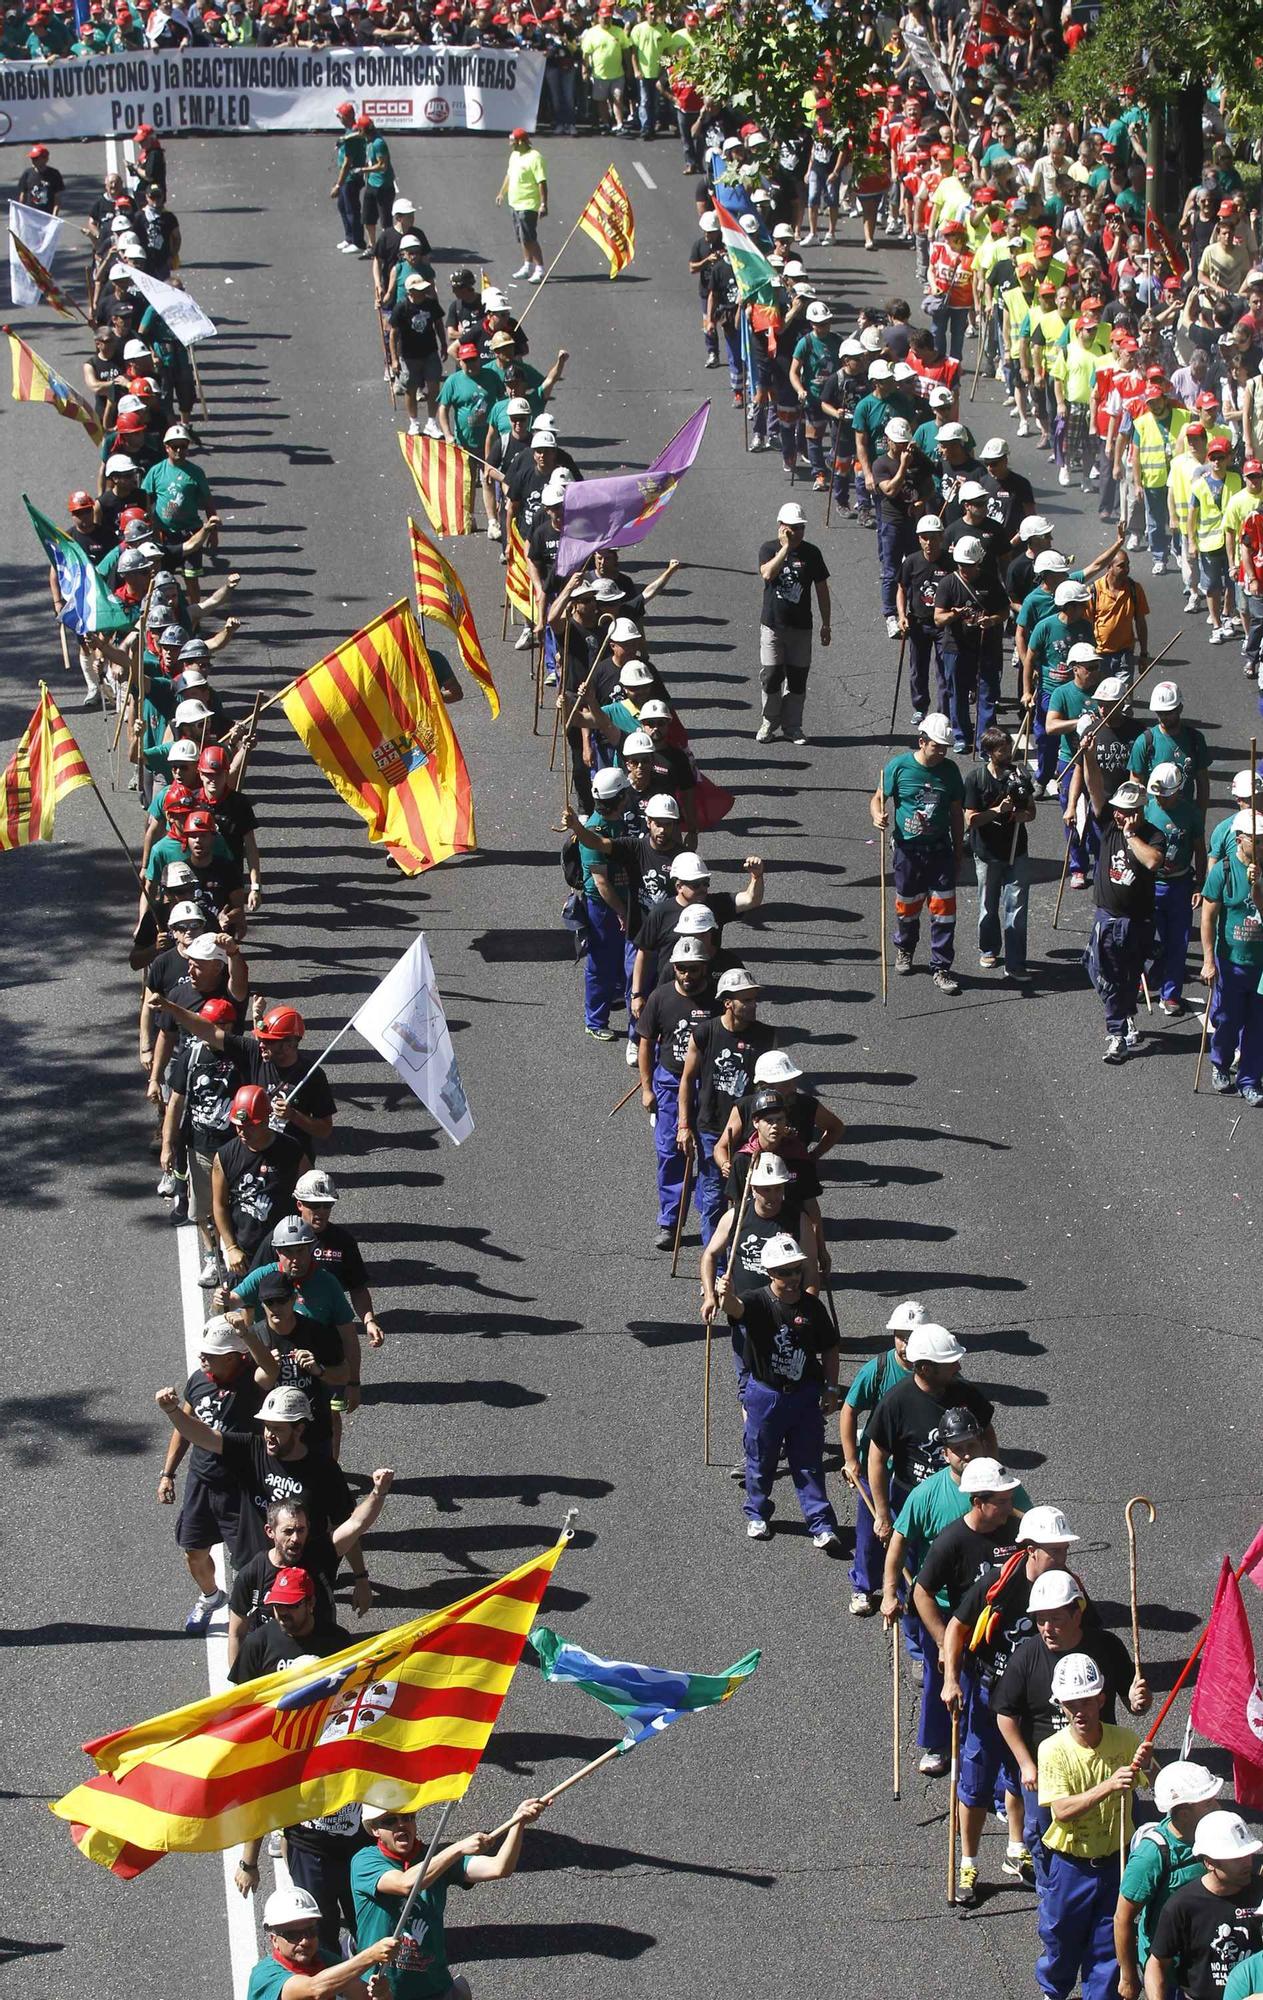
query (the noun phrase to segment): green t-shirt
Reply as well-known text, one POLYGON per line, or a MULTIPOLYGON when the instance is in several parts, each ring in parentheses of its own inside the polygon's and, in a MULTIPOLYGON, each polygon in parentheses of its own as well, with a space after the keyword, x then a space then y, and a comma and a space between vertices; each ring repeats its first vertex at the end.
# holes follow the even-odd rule
POLYGON ((1093 644, 1092 625, 1082 618, 1064 622, 1059 612, 1054 610, 1050 615, 1041 618, 1029 635, 1028 650, 1032 663, 1038 671, 1042 689, 1051 696, 1052 690, 1070 681, 1073 675, 1067 659, 1071 646, 1078 643, 1093 644))
MULTIPOLYGON (((895 1521, 895 1530, 904 1536, 906 1543, 904 1566, 916 1578, 933 1541, 942 1530, 966 1515, 970 1506, 970 1497, 963 1493, 952 1469, 945 1466, 912 1490, 895 1521)), ((1014 1512, 1025 1513, 1033 1504, 1024 1486, 1020 1484, 1012 1493, 1014 1512)), ((935 1600, 946 1614, 954 1608, 946 1590, 935 1593, 935 1600)))
MULTIPOLYGON (((1208 838, 1208 863, 1212 864, 1223 859, 1227 855, 1236 856, 1236 838, 1232 824, 1236 808, 1232 813, 1216 825, 1208 838)), ((1263 810, 1258 815, 1260 825, 1263 826, 1263 810)))
POLYGON ((921 763, 914 752, 905 752, 889 760, 883 773, 883 793, 894 805, 895 838, 904 844, 920 846, 943 845, 952 841, 952 805, 964 805, 964 784, 957 764, 946 758, 931 768, 921 763))
POLYGON ((1158 799, 1149 799, 1144 814, 1164 835, 1166 845, 1163 862, 1159 870, 1159 879, 1168 880, 1188 875, 1192 869, 1196 844, 1204 836, 1204 814, 1191 797, 1175 799, 1165 806, 1158 799))
POLYGON ((1229 1973, 1224 1989, 1223 2000, 1250 2000, 1250 1996, 1263 1991, 1263 1952, 1257 1952, 1238 1962, 1229 1973))
MULTIPOLYGON (((1204 1864, 1176 1831, 1167 1817, 1140 1830, 1124 1868, 1119 1893, 1137 1907, 1137 1959, 1142 1970, 1150 1954, 1153 1932, 1161 1911, 1173 1891, 1202 1876, 1204 1864)), ((1255 1989, 1245 1987, 1244 1994, 1255 1989)))
POLYGON ((897 415, 911 422, 917 415, 915 402, 901 391, 895 390, 883 400, 874 390, 861 398, 856 407, 853 418, 854 430, 866 438, 871 458, 878 455, 888 421, 897 415))
POLYGON ((1218 860, 1209 869, 1203 888, 1203 895, 1207 900, 1220 905, 1217 942, 1217 950, 1232 964, 1263 969, 1263 920, 1256 907, 1243 863, 1234 852, 1218 860))
POLYGON ((857 1413, 858 1445, 861 1466, 866 1468, 868 1443, 872 1417, 877 1405, 885 1394, 911 1373, 909 1366, 899 1363, 893 1347, 887 1353, 873 1357, 860 1369, 846 1393, 845 1403, 857 1413))
POLYGON ((641 20, 628 31, 628 39, 635 52, 641 75, 655 81, 660 73, 664 55, 672 44, 674 37, 672 28, 661 23, 641 20))
POLYGON ((449 409, 457 443, 467 450, 481 452, 484 448, 489 414, 502 386, 489 369, 480 369, 475 375, 467 375, 462 367, 445 379, 438 400, 439 407, 449 409))
POLYGON ((340 165, 345 162, 348 167, 347 180, 362 171, 366 155, 366 142, 363 134, 358 132, 347 132, 340 137, 337 144, 337 156, 340 165))
POLYGON ((147 473, 142 482, 142 491, 153 499, 156 518, 163 527, 183 535, 191 534, 197 529, 210 504, 210 487, 205 475, 196 464, 175 464, 165 458, 147 473))
POLYGON ((588 62, 593 78, 599 81, 620 81, 624 74, 624 55, 630 44, 626 32, 620 28, 598 23, 586 29, 580 38, 579 47, 588 62))
MULTIPOLYGON (((1086 711, 1089 695, 1071 679, 1055 687, 1050 696, 1047 713, 1050 722, 1066 718, 1076 720, 1086 711)), ((1055 731, 1058 744, 1058 768, 1070 762, 1077 752, 1078 740, 1076 732, 1072 729, 1055 731)))
MULTIPOLYGON (((188 857, 183 843, 172 836, 165 836, 154 843, 145 866, 146 880, 159 885, 165 868, 175 862, 186 861, 188 857)), ((234 857, 231 850, 220 834, 216 834, 213 839, 211 861, 233 863, 234 857)))
MULTIPOLYGON (((465 1856, 431 1886, 421 1890, 415 1899, 398 1955, 385 1974, 396 2000, 432 2000, 447 1992, 453 1981, 447 1958, 444 1933, 444 1914, 448 1891, 454 1882, 468 1887, 465 1856)), ((378 1893, 377 1884, 383 1874, 398 1869, 399 1863, 375 1845, 359 1850, 352 1859, 350 1874, 355 1907, 357 1944, 360 1950, 392 1934, 400 1914, 402 1898, 378 1893)))
MULTIPOLYGON (((295 1975, 287 1968, 270 1956, 258 1962, 252 1970, 247 1988, 247 2000, 279 2000, 285 1984, 295 1975)), ((320 1963, 322 1968, 336 1963, 335 1956, 321 1948, 320 1963)))
POLYGON ((388 145, 384 138, 379 135, 368 140, 366 148, 367 181, 369 186, 375 189, 383 188, 392 177, 392 165, 388 145))
POLYGON ((797 343, 793 351, 793 359, 798 362, 810 398, 818 402, 831 377, 836 373, 839 363, 839 341, 836 336, 807 333, 797 343))
POLYGON ((1181 725, 1181 735, 1177 741, 1160 723, 1146 729, 1133 746, 1129 761, 1129 771, 1146 783, 1156 765, 1165 762, 1173 762, 1181 772, 1185 796, 1193 796, 1197 774, 1210 766, 1209 750, 1203 733, 1188 725, 1181 725))

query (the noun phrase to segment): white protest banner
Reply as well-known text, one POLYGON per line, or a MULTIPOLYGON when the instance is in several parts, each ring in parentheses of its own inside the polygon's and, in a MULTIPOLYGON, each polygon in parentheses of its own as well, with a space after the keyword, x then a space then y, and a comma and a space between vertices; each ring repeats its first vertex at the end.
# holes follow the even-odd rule
POLYGON ((901 26, 900 32, 905 48, 922 74, 936 98, 947 99, 952 95, 952 83, 927 35, 921 30, 905 24, 901 26))
POLYGON ((0 62, 0 132, 6 145, 130 134, 139 122, 151 123, 159 133, 309 130, 337 129, 336 106, 351 94, 381 130, 432 133, 447 131, 503 132, 536 124, 546 57, 540 52, 473 46, 309 50, 253 47, 246 49, 189 48, 71 59, 57 63, 0 62))
POLYGON ((356 1013, 351 1024, 386 1060, 458 1145, 473 1134, 474 1126, 455 1057, 424 934, 418 936, 356 1013))
MULTIPOLYGON (((50 272, 62 224, 59 218, 12 199, 9 203, 9 229, 12 237, 18 237, 50 272)), ((42 294, 14 252, 11 239, 9 250, 10 295, 14 306, 33 306, 39 304, 42 294)))
POLYGON ((133 286, 161 316, 173 335, 187 347, 216 336, 217 328, 187 291, 152 277, 136 268, 130 274, 133 286))

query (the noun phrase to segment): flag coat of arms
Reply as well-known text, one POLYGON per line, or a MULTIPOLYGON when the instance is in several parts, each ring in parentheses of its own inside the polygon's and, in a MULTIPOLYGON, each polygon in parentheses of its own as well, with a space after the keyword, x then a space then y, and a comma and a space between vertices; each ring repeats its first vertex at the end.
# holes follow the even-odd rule
POLYGON ((14 254, 44 302, 63 317, 86 319, 85 315, 70 301, 53 279, 51 274, 32 248, 19 235, 11 233, 10 240, 11 259, 14 254))
POLYGON ((364 819, 371 842, 383 843, 405 874, 418 874, 455 852, 475 847, 473 799, 466 765, 411 606, 403 599, 297 679, 281 698, 285 713, 311 755, 347 804, 364 819))
POLYGON ((103 445, 105 435, 94 414, 61 377, 6 325, 3 329, 9 340, 12 366, 12 396, 15 401, 30 401, 51 404, 62 415, 82 425, 96 446, 103 445))
POLYGON ((56 804, 67 794, 94 781, 77 743, 44 683, 40 684, 40 702, 12 757, 0 777, 2 804, 0 811, 0 851, 53 839, 56 804))
POLYGON ((355 1643, 320 1662, 300 1663, 84 1745, 98 1772, 50 1806, 70 1827, 81 1852, 126 1879, 138 1875, 168 1852, 211 1852, 365 1801, 411 1810, 464 1796, 498 1716, 533 1618, 567 1539, 564 1534, 553 1547, 447 1609, 355 1643))
POLYGON ((454 631, 463 666, 483 689, 493 718, 500 713, 499 695, 477 631, 467 593, 457 572, 447 559, 416 526, 410 517, 408 524, 418 610, 421 618, 431 617, 454 631))
POLYGON ((441 536, 461 536, 473 532, 473 463, 468 453, 455 444, 441 440, 399 432, 400 447, 433 530, 441 536))
POLYGON ((635 220, 627 189, 612 164, 599 183, 579 219, 579 226, 607 255, 610 266, 610 278, 614 279, 633 260, 635 248, 635 220))

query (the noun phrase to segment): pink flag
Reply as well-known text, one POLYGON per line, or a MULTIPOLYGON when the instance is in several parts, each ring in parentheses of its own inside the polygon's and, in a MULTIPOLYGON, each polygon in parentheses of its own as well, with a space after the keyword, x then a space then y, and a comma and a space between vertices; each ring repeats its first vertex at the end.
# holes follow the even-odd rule
POLYGON ((1237 1804, 1256 1807, 1263 1804, 1263 1693, 1258 1682, 1253 1642, 1240 1590, 1230 1559, 1224 1559, 1193 1697, 1190 1720, 1193 1730, 1232 1753, 1237 1804))
POLYGON ((1263 1526, 1261 1526, 1245 1555, 1236 1574, 1242 1574, 1258 1588, 1263 1590, 1263 1526))

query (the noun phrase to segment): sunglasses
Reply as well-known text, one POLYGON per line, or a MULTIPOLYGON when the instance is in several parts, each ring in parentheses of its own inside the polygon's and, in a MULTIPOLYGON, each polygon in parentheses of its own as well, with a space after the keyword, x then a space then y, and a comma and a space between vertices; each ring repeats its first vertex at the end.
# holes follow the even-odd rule
POLYGON ((314 1921, 292 1923, 275 1929, 274 1934, 287 1942, 296 1942, 306 1937, 318 1934, 319 1924, 314 1921))

